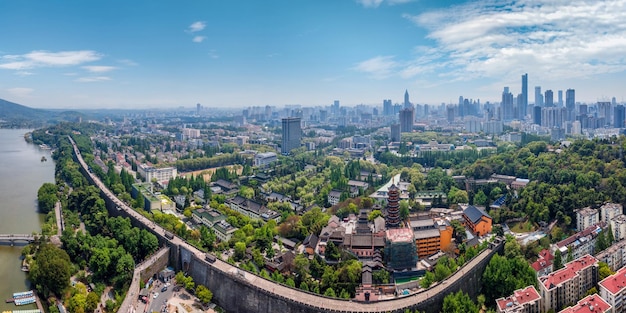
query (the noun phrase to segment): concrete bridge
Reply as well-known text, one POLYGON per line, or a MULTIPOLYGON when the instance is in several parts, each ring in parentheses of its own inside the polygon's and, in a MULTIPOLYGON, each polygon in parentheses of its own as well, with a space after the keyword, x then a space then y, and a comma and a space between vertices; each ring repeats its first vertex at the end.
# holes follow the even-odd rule
POLYGON ((0 243, 10 243, 11 246, 13 246, 15 242, 31 243, 35 241, 36 237, 34 235, 24 234, 0 234, 0 243))
MULTIPOLYGON (((157 236, 160 242, 169 248, 169 263, 177 269, 186 271, 196 283, 206 285, 214 293, 214 301, 228 312, 277 312, 292 313, 301 312, 305 313, 324 312, 388 312, 401 313, 408 309, 434 313, 440 312, 445 295, 462 290, 474 298, 480 293, 480 282, 482 274, 492 256, 503 250, 504 242, 499 240, 477 256, 467 262, 465 266, 459 269, 443 281, 435 284, 428 289, 414 294, 376 302, 361 302, 350 299, 331 298, 282 285, 245 271, 218 259, 213 264, 205 260, 205 253, 189 244, 177 236, 172 236, 169 232, 142 215, 120 200, 101 182, 97 176, 89 171, 73 140, 70 138, 75 153, 75 157, 88 180, 99 188, 111 214, 130 218, 133 225, 144 228, 157 236)), ((138 294, 139 290, 128 290, 131 296, 138 294)), ((129 309, 123 308, 121 312, 133 312, 129 309)))

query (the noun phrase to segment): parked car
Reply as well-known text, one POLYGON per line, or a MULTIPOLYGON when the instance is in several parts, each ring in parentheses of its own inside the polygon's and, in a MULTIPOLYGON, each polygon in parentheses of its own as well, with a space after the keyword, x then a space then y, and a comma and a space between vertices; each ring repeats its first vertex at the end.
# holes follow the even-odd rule
POLYGON ((168 290, 168 288, 169 287, 165 286, 161 289, 161 292, 164 292, 168 290))

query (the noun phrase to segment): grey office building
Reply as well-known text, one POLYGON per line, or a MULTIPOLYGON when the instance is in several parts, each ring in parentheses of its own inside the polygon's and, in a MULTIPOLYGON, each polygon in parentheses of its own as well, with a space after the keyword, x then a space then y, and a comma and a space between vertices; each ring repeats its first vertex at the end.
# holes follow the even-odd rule
POLYGON ((282 140, 281 153, 284 155, 288 155, 292 150, 300 147, 301 143, 302 132, 301 127, 301 118, 297 117, 282 118, 282 140))

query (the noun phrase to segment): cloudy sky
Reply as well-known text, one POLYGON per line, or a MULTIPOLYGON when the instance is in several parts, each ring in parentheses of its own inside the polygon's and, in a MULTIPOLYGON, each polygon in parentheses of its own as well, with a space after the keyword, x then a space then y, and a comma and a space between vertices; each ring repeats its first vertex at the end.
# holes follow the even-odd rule
POLYGON ((576 89, 577 100, 591 102, 616 97, 618 101, 626 100, 626 0, 521 0, 517 1, 387 0, 260 0, 120 1, 0 0, 0 98, 34 107, 49 108, 147 108, 203 105, 207 107, 242 107, 267 104, 280 106, 285 104, 326 105, 337 99, 344 105, 381 104, 384 98, 401 103, 405 88, 410 92, 412 103, 457 103, 459 96, 497 102, 505 85, 516 95, 521 90, 521 74, 529 74, 529 102, 534 100, 534 86, 555 90, 576 89))

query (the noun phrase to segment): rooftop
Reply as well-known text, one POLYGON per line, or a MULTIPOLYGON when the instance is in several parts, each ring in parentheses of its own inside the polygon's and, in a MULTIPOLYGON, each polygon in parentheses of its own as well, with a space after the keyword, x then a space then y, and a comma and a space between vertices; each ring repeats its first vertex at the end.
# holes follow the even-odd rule
POLYGON ((500 298, 496 300, 497 305, 500 311, 504 311, 507 309, 533 302, 540 299, 540 296, 535 287, 531 285, 523 289, 519 289, 514 291, 513 295, 506 298, 500 298))
POLYGON ((575 306, 566 308, 558 313, 585 313, 600 312, 604 312, 610 309, 612 307, 607 303, 597 294, 593 294, 586 297, 580 300, 575 306))
POLYGON ((613 294, 617 294, 626 287, 626 267, 624 267, 619 270, 613 275, 609 276, 600 282, 599 283, 600 286, 603 287, 613 294))
POLYGON ((402 228, 398 229, 390 229, 386 231, 386 237, 389 241, 394 242, 412 242, 414 241, 414 237, 413 232, 411 229, 407 228, 402 228))
POLYGON ((580 209, 575 212, 578 214, 584 216, 588 216, 599 213, 597 209, 593 209, 590 207, 586 207, 581 209, 580 209))
POLYGON ((481 220, 482 216, 485 216, 491 219, 491 217, 481 209, 473 205, 469 205, 463 212, 471 222, 475 224, 479 222, 481 220))
POLYGON ((571 279, 577 275, 579 271, 594 265, 599 261, 592 256, 588 254, 575 260, 565 264, 565 267, 557 271, 551 273, 545 276, 539 278, 540 283, 544 285, 546 289, 550 290, 571 279))

